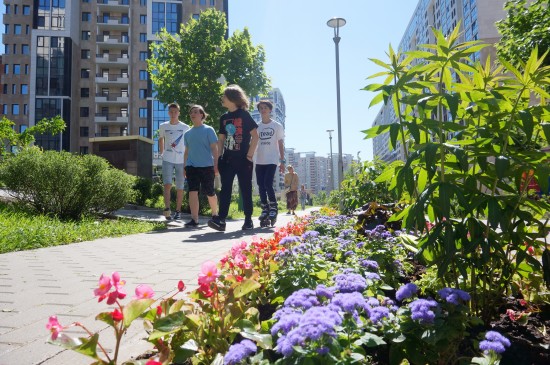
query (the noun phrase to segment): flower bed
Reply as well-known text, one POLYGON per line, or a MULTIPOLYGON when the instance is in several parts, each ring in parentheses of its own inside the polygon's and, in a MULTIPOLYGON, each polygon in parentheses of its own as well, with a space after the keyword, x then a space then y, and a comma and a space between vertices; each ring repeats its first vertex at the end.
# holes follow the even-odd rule
MULTIPOLYGON (((156 350, 149 359, 136 360, 127 364, 344 364, 359 363, 382 364, 436 364, 469 363, 487 364, 508 363, 517 357, 516 351, 521 348, 524 355, 523 363, 543 363, 548 360, 549 335, 542 331, 550 322, 525 301, 523 309, 502 312, 494 328, 484 325, 470 310, 470 294, 460 288, 440 287, 429 279, 429 273, 416 277, 418 265, 412 258, 411 237, 398 231, 388 232, 383 225, 370 230, 355 229, 353 219, 343 216, 315 214, 277 231, 271 239, 238 244, 218 263, 207 262, 203 265, 198 281, 199 287, 184 299, 179 297, 185 286, 180 282, 173 297, 154 300, 152 288, 138 285, 135 298, 123 306, 126 295, 122 281, 116 273, 110 277, 102 275, 95 293, 99 299, 115 306, 114 310, 99 314, 97 318, 112 326, 116 334, 118 348, 123 334, 135 319, 142 317, 150 340, 156 350), (537 343, 527 346, 513 334, 503 330, 519 325, 524 316, 541 330, 537 343)), ((52 317, 48 325, 52 342, 68 347, 94 358, 96 364, 117 364, 117 350, 111 358, 99 345, 98 334, 76 340, 65 335, 63 326, 52 317)))

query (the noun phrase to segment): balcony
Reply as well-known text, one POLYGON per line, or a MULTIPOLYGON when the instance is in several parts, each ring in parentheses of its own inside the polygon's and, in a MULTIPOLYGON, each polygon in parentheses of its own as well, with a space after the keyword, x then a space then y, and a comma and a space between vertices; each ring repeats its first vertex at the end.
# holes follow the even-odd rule
POLYGON ((114 65, 127 66, 129 63, 129 57, 127 54, 121 55, 102 53, 104 54, 96 54, 96 63, 98 64, 109 65, 114 65))
POLYGON ((104 49, 128 49, 129 43, 129 37, 127 36, 100 35, 99 35, 96 36, 96 41, 99 46, 104 49))
POLYGON ((95 80, 96 84, 101 86, 110 85, 127 85, 129 81, 129 78, 127 74, 121 75, 123 74, 117 73, 97 73, 96 76, 95 80))
POLYGON ((124 94, 120 93, 110 93, 106 94, 102 93, 96 93, 95 103, 108 104, 125 104, 127 105, 129 101, 129 98, 127 93, 124 94))
POLYGON ((97 18, 97 25, 99 30, 116 30, 127 31, 129 28, 129 18, 127 15, 118 17, 116 16, 99 15, 97 18))
POLYGON ((129 119, 128 115, 127 114, 117 113, 96 113, 94 119, 95 123, 115 125, 123 125, 128 123, 129 119))
POLYGON ((97 0, 98 7, 103 10, 107 11, 116 11, 123 12, 128 11, 130 2, 130 0, 97 0))

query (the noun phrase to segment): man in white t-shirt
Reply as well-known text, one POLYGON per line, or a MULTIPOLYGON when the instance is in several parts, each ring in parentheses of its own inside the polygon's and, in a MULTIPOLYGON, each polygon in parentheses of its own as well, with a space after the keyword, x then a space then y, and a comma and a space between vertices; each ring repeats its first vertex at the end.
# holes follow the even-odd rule
POLYGON ((261 226, 267 226, 268 219, 273 227, 276 220, 278 211, 278 206, 273 186, 273 182, 277 167, 279 164, 281 173, 285 172, 284 145, 284 129, 282 125, 271 119, 270 115, 274 105, 269 101, 265 100, 261 100, 257 105, 257 107, 262 119, 257 128, 259 139, 256 155, 256 175, 260 198, 262 206, 262 212, 259 218, 261 226))
POLYGON ((162 157, 162 170, 164 189, 164 200, 165 204, 164 215, 166 219, 172 219, 170 208, 170 193, 175 171, 176 192, 177 190, 176 201, 176 211, 173 218, 175 220, 181 219, 181 209, 183 197, 184 181, 184 155, 185 149, 183 136, 191 127, 179 121, 180 107, 176 102, 169 105, 168 111, 170 119, 169 122, 162 123, 159 127, 159 151, 162 157))

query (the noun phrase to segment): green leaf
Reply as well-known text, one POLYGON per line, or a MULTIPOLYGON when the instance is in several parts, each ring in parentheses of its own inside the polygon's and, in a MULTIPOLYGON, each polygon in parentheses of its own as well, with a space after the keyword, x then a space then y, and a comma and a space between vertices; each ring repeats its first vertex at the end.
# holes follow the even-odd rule
POLYGON ((367 332, 357 340, 355 341, 355 345, 358 346, 366 345, 368 347, 374 347, 384 345, 386 344, 382 337, 376 335, 368 332, 367 332))
POLYGON ((496 173, 498 178, 502 180, 503 179, 508 175, 510 167, 510 162, 509 157, 505 156, 498 156, 495 161, 495 167, 496 173))
POLYGON ((368 139, 373 138, 382 134, 387 133, 390 128, 390 124, 385 124, 387 125, 381 125, 370 128, 366 130, 360 131, 365 134, 365 135, 364 139, 368 139))
POLYGON ((328 275, 327 271, 323 270, 315 272, 315 275, 318 279, 325 280, 327 279, 328 275))
POLYGON ((101 312, 103 313, 99 313, 95 318, 96 320, 100 320, 104 322, 113 327, 115 327, 115 323, 112 317, 111 312, 101 312))
POLYGON ((153 299, 136 299, 131 301, 123 307, 123 311, 122 312, 124 317, 123 319, 123 323, 125 327, 129 327, 131 323, 149 308, 150 305, 156 301, 153 299))
POLYGON ((272 349, 273 344, 273 340, 271 335, 269 334, 263 334, 255 331, 251 329, 246 329, 246 330, 240 333, 242 337, 249 339, 255 342, 260 347, 264 349, 272 349))
POLYGON ((93 336, 87 339, 81 338, 82 342, 83 343, 79 346, 73 348, 73 350, 84 355, 91 357, 95 359, 100 360, 100 359, 97 354, 97 347, 99 336, 98 332, 97 334, 96 332, 93 336))
POLYGON ((262 286, 257 281, 250 279, 244 279, 242 282, 237 285, 234 291, 234 294, 235 298, 239 298, 250 293, 255 290, 260 288, 262 286))
POLYGON ((158 331, 164 332, 165 333, 169 333, 177 330, 184 326, 186 317, 184 313, 180 311, 181 312, 175 312, 168 315, 155 320, 153 328, 158 331))

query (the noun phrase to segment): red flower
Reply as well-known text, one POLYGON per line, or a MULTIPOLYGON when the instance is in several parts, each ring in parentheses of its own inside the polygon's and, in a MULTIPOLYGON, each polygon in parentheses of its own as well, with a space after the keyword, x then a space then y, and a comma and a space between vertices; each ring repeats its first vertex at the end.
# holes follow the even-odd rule
POLYGON ((185 285, 183 281, 181 279, 178 283, 178 289, 180 292, 184 290, 185 289, 185 285))
POLYGON ((162 365, 162 363, 154 360, 150 360, 144 365, 162 365))
POLYGON ((158 317, 159 316, 162 314, 162 308, 160 305, 156 307, 156 311, 158 317))
POLYGON ((115 322, 119 322, 119 321, 123 320, 123 314, 117 309, 115 309, 111 314, 112 317, 115 322))
POLYGON ((200 293, 207 298, 211 297, 213 294, 213 292, 210 287, 210 284, 201 284, 197 290, 200 292, 198 293, 200 293))

